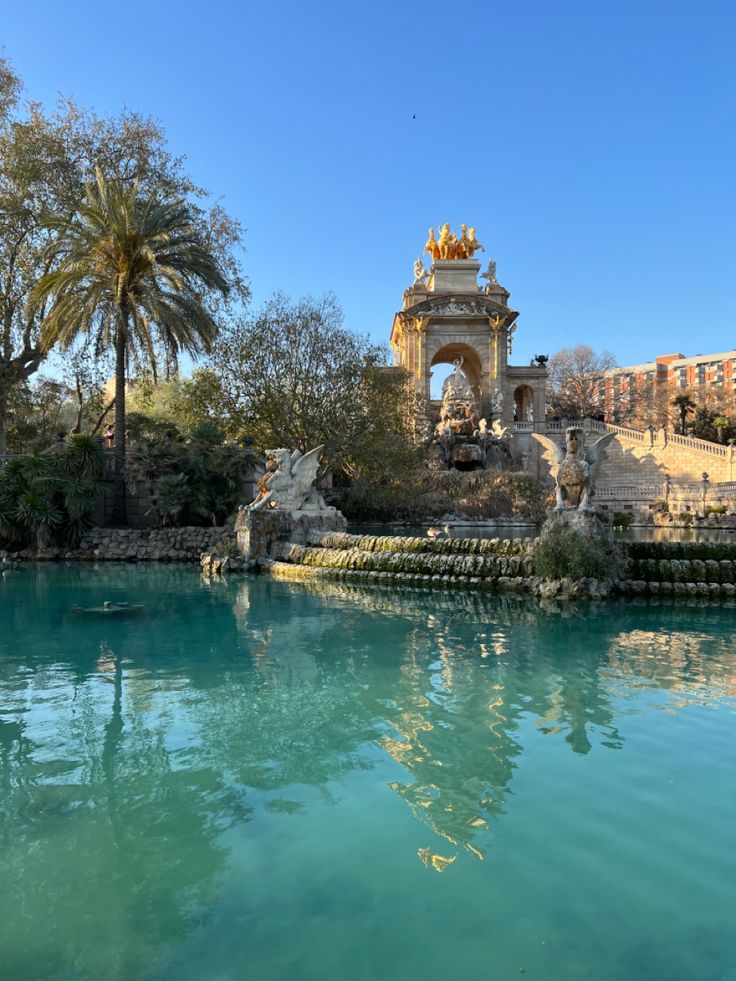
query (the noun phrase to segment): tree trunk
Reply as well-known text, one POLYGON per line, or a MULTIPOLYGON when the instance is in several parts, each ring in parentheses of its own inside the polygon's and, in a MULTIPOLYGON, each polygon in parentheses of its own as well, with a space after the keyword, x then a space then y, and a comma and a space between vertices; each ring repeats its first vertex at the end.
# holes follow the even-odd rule
POLYGON ((99 416, 95 424, 91 430, 90 435, 96 435, 103 424, 106 418, 115 405, 115 398, 113 398, 107 405, 99 416))
POLYGON ((125 309, 120 310, 120 321, 117 329, 115 347, 115 414, 114 437, 114 477, 113 500, 113 523, 117 526, 127 526, 125 471, 125 444, 126 434, 125 379, 128 315, 125 309))
POLYGON ((6 446, 7 416, 7 393, 3 387, 0 391, 0 470, 2 470, 5 464, 6 446))

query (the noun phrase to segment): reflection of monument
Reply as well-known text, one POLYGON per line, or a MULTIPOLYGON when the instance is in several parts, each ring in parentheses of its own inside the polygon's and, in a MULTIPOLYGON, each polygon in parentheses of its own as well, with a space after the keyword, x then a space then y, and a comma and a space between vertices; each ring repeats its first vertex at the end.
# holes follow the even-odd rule
POLYGON ((545 387, 547 372, 544 364, 513 366, 508 363, 518 314, 507 305, 510 294, 497 280, 495 259, 490 259, 483 275, 484 287, 477 285, 481 265, 473 255, 483 248, 476 238, 475 229, 463 225, 458 236, 446 222, 437 233, 431 228, 425 249, 433 261, 429 273, 415 264, 413 285, 404 292, 403 308, 395 316, 391 334, 391 344, 397 363, 408 370, 433 425, 440 423, 440 413, 446 411, 444 391, 442 400, 431 400, 430 383, 432 368, 442 364, 459 364, 471 395, 458 401, 469 402, 480 420, 486 419, 488 429, 496 419, 501 425, 524 424, 531 428, 545 419, 545 387))

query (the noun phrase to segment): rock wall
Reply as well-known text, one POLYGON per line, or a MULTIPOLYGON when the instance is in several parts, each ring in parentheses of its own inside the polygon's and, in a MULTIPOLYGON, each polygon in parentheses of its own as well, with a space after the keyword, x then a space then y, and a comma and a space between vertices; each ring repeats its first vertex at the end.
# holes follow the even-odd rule
POLYGON ((184 527, 180 528, 146 530, 130 529, 94 528, 84 536, 78 549, 51 548, 40 550, 27 549, 19 553, 22 558, 40 560, 52 560, 69 559, 87 561, 188 561, 199 562, 202 553, 209 552, 219 544, 231 542, 234 548, 235 541, 232 529, 225 527, 184 527))

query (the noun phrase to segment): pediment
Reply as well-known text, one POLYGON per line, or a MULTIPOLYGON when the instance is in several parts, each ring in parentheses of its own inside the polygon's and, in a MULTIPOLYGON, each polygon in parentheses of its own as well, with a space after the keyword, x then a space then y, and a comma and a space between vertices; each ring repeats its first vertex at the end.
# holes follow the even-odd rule
POLYGON ((507 307, 485 296, 466 296, 449 294, 440 296, 432 296, 402 312, 402 318, 411 319, 428 317, 433 318, 475 318, 502 317, 507 324, 512 322, 518 314, 507 307))

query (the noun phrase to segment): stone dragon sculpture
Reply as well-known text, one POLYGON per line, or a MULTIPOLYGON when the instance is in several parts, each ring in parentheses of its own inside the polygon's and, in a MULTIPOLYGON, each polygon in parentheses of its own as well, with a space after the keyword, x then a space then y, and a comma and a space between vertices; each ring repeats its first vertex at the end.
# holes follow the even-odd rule
POLYGON ((255 501, 247 507, 249 511, 256 511, 267 508, 283 511, 336 511, 328 506, 316 488, 315 483, 324 446, 321 445, 304 454, 297 450, 292 451, 283 448, 266 450, 266 471, 258 483, 259 494, 255 501))
POLYGON ((615 436, 614 432, 606 433, 585 450, 583 429, 572 426, 566 430, 564 446, 557 443, 545 435, 533 432, 532 437, 544 448, 543 458, 550 464, 556 487, 556 505, 558 510, 589 510, 597 467, 606 457, 605 449, 615 436))

